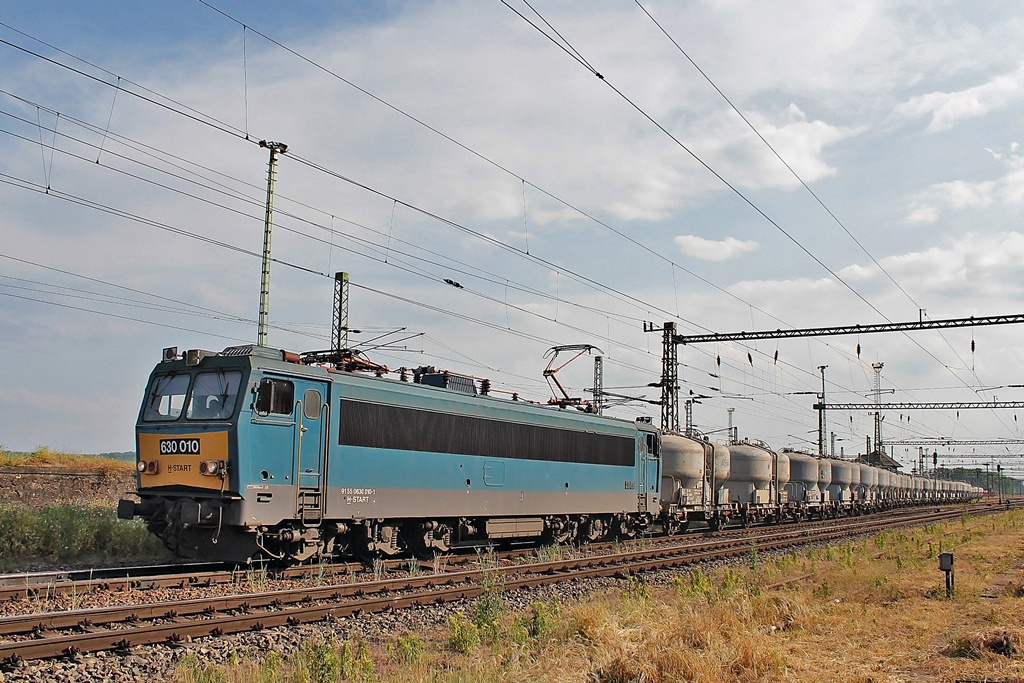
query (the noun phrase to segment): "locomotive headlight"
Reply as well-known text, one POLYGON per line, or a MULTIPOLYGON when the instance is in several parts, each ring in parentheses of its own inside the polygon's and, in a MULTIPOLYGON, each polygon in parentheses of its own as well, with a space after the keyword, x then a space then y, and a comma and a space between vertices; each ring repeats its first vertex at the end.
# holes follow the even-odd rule
POLYGON ((214 476, 222 475, 225 466, 223 461, 201 461, 199 464, 199 471, 201 475, 214 476))
POLYGON ((145 472, 147 468, 147 464, 145 461, 141 460, 137 463, 137 469, 139 473, 145 472))

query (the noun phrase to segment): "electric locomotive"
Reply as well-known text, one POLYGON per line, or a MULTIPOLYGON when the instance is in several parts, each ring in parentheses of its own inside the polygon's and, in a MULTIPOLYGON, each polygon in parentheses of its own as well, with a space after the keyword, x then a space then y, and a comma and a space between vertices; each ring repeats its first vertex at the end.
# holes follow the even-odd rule
POLYGON ((536 540, 552 542, 595 541, 608 536, 629 537, 649 529, 660 513, 660 432, 651 425, 491 396, 486 382, 434 370, 393 379, 382 365, 373 373, 345 370, 316 358, 259 346, 238 346, 218 352, 168 349, 151 374, 136 426, 138 500, 121 499, 117 515, 127 520, 138 516, 180 557, 239 562, 268 559, 291 563, 332 556, 391 556, 406 552, 424 558, 461 546, 536 540))

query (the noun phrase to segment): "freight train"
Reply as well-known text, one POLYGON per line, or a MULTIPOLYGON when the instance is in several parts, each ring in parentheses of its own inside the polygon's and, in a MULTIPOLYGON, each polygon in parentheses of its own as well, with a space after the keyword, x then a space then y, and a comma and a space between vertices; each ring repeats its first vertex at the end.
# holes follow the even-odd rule
POLYGON ((588 542, 653 533, 678 533, 697 520, 714 530, 730 523, 795 521, 925 502, 968 501, 980 491, 959 482, 936 482, 854 463, 771 449, 760 443, 715 444, 700 438, 664 433, 645 420, 631 421, 492 396, 488 382, 424 367, 392 379, 387 368, 367 363, 350 354, 342 358, 299 354, 258 346, 236 346, 219 352, 167 349, 151 375, 136 424, 137 496, 119 501, 120 519, 142 518, 177 556, 244 563, 263 559, 291 563, 351 555, 364 559, 408 554, 426 559, 454 548, 526 541, 552 543, 588 542))

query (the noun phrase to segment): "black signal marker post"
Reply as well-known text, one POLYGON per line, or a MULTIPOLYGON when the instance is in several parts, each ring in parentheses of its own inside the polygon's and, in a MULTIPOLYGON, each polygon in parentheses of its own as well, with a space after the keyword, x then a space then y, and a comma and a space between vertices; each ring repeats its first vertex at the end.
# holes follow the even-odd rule
POLYGON ((947 599, 951 599, 955 590, 955 578, 953 569, 954 561, 953 553, 949 552, 944 552, 939 554, 939 570, 945 572, 946 593, 947 599))

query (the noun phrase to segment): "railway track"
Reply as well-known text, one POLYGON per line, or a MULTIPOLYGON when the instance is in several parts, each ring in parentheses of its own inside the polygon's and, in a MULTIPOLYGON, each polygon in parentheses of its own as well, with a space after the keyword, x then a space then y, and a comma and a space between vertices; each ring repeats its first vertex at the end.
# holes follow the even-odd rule
MULTIPOLYGON (((443 556, 438 564, 406 558, 382 560, 370 566, 357 562, 328 563, 282 567, 267 565, 238 567, 223 563, 189 563, 165 565, 103 568, 0 575, 0 603, 26 599, 38 603, 64 595, 73 595, 76 600, 97 592, 167 590, 237 585, 243 588, 255 584, 254 575, 258 575, 259 580, 313 580, 320 583, 348 581, 371 574, 378 578, 398 572, 408 573, 410 569, 435 574, 471 567, 478 560, 474 552, 443 556)), ((703 530, 692 530, 686 534, 668 537, 649 537, 625 543, 682 545, 713 537, 711 533, 703 530)), ((738 538, 748 543, 751 537, 791 525, 725 529, 715 533, 714 538, 723 539, 738 538)), ((511 563, 539 555, 537 547, 526 548, 502 551, 500 556, 511 563)), ((917 514, 921 508, 905 508, 864 516, 859 519, 892 518, 917 514)), ((606 542, 582 546, 574 552, 589 554, 604 554, 618 546, 614 543, 606 542)), ((800 528, 816 528, 843 523, 847 518, 803 522, 800 528)), ((990 507, 976 504, 971 510, 982 512, 990 507)), ((953 506, 959 511, 963 506, 953 506)))
MULTIPOLYGON (((658 543, 648 548, 635 548, 551 561, 454 570, 441 574, 430 574, 203 598, 0 617, 0 662, 12 667, 22 660, 75 656, 80 653, 104 650, 126 651, 138 646, 229 634, 420 605, 447 603, 480 596, 485 573, 490 573, 508 590, 604 576, 624 576, 639 572, 676 567, 749 554, 753 543, 760 553, 810 543, 823 543, 892 528, 918 525, 958 518, 964 509, 915 511, 894 519, 892 515, 851 518, 827 525, 762 528, 757 535, 718 535, 680 544, 658 543)), ((970 510, 975 514, 1004 509, 983 508, 970 510)))

